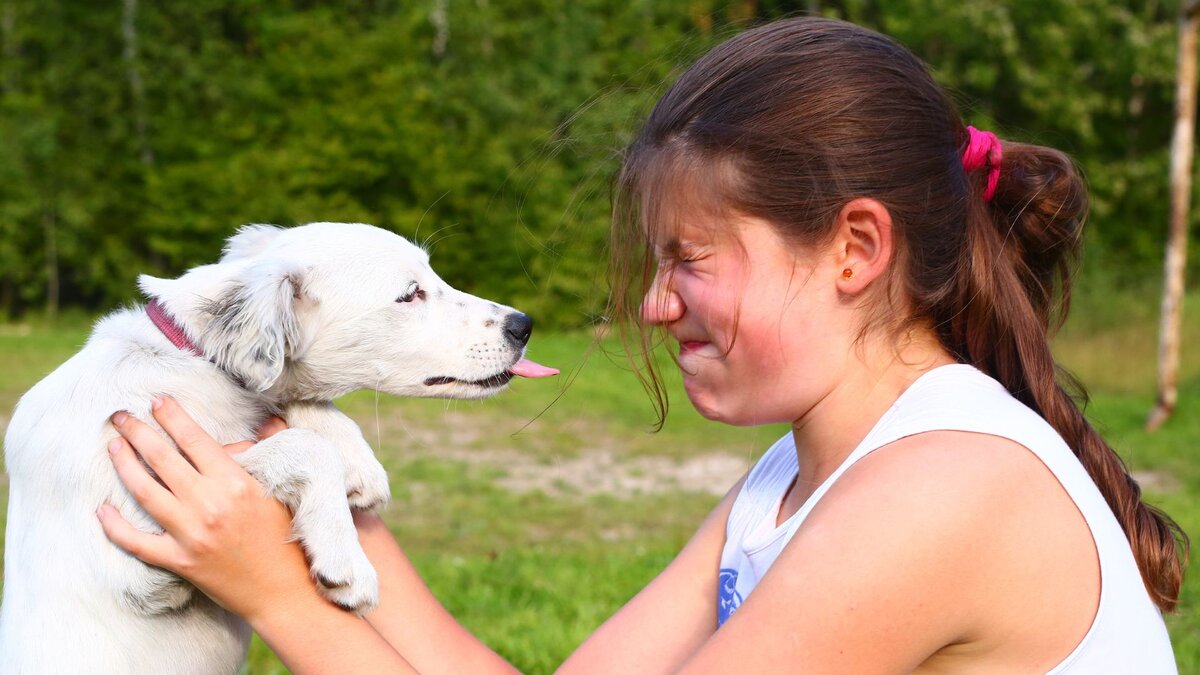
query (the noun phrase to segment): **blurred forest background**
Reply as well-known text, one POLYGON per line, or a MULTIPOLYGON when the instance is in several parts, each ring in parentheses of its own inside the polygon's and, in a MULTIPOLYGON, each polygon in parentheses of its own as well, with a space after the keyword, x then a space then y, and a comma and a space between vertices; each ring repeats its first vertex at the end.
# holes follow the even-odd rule
POLYGON ((450 283, 526 309, 546 325, 569 329, 595 322, 602 281, 610 180, 623 147, 674 72, 718 41, 761 20, 811 11, 884 30, 923 56, 955 96, 968 120, 1010 138, 1056 146, 1078 158, 1094 195, 1086 267, 1107 285, 1158 284, 1167 218, 1168 160, 1179 0, 834 0, 718 2, 714 0, 385 0, 190 0, 186 2, 0 0, 0 320, 77 308, 91 313, 137 297, 133 279, 139 271, 169 277, 216 257, 224 238, 244 222, 295 224, 316 220, 367 221, 431 244, 436 268, 450 283))

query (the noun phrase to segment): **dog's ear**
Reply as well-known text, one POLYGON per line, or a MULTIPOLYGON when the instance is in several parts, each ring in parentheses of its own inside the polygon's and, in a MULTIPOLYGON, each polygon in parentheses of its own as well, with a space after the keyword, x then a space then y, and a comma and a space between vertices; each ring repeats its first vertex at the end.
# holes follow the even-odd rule
POLYGON ((282 374, 286 359, 294 357, 301 342, 301 330, 296 314, 296 304, 304 295, 304 271, 294 266, 285 265, 275 260, 246 267, 216 299, 203 309, 210 315, 204 338, 204 352, 220 367, 240 378, 247 388, 261 392, 270 388, 282 374))
POLYGON ((168 288, 176 281, 174 280, 157 278, 146 274, 140 274, 137 279, 137 283, 139 288, 144 295, 149 298, 163 298, 169 294, 168 288))
POLYGON ((239 228, 235 234, 228 238, 224 246, 221 261, 225 262, 252 257, 263 251, 284 229, 276 226, 264 224, 249 224, 239 228))

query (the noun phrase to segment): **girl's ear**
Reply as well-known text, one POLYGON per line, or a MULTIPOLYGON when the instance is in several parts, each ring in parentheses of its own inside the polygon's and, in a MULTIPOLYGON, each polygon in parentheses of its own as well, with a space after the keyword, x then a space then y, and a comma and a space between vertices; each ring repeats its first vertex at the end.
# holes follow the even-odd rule
POLYGON ((835 259, 840 273, 836 282, 839 291, 851 295, 856 295, 864 291, 872 282, 883 274, 894 254, 893 225, 890 213, 880 202, 869 198, 857 198, 847 203, 840 211, 835 225, 835 259))

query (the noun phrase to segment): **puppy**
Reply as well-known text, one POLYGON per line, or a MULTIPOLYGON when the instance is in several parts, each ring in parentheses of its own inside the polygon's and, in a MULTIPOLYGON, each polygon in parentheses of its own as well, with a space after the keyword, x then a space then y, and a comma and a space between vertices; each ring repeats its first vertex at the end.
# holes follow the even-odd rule
POLYGON ((349 508, 373 509, 389 499, 388 479, 356 425, 328 401, 364 387, 407 397, 483 398, 501 391, 514 375, 538 377, 558 372, 521 358, 533 325, 521 312, 454 290, 431 270, 426 252, 395 234, 364 224, 316 223, 289 229, 258 225, 244 227, 229 240, 219 263, 197 267, 174 281, 142 276, 138 285, 150 301, 147 307, 117 311, 99 321, 84 348, 22 397, 8 427, 5 446, 10 483, 0 627, 0 673, 199 674, 237 673, 245 657, 250 629, 180 578, 126 554, 106 539, 94 514, 101 503, 112 503, 133 525, 150 532, 162 531, 120 484, 104 449, 117 434, 107 418, 123 409, 152 424, 149 407, 152 397, 170 394, 221 444, 248 439, 268 415, 282 415, 291 427, 241 453, 236 459, 294 513, 294 531, 307 553, 314 580, 329 600, 360 614, 377 605, 377 576, 358 543, 349 508))

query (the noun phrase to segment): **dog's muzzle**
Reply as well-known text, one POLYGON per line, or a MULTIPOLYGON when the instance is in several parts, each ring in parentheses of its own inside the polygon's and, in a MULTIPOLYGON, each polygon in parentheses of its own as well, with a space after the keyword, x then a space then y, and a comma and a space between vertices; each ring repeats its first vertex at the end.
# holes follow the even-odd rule
MULTIPOLYGON (((464 380, 449 376, 439 376, 427 378, 423 383, 427 386, 445 385, 454 383, 476 386, 483 388, 496 388, 508 384, 514 376, 529 378, 538 378, 551 376, 560 373, 557 369, 545 366, 524 358, 521 358, 504 371, 479 380, 464 380)), ((505 340, 516 350, 523 350, 531 337, 533 320, 525 313, 515 312, 506 317, 503 326, 505 340)))

